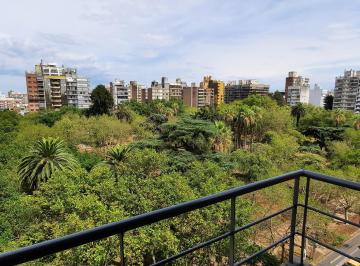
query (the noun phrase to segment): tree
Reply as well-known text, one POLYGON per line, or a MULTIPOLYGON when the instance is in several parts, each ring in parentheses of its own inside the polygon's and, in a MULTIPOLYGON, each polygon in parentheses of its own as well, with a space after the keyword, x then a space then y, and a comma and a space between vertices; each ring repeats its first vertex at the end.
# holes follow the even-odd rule
POLYGON ((125 159, 127 155, 130 150, 130 148, 122 145, 116 145, 116 146, 108 150, 104 163, 110 167, 111 171, 114 176, 117 176, 118 169, 121 162, 125 159))
POLYGON ((346 117, 344 111, 345 110, 340 109, 336 109, 333 114, 334 119, 336 127, 337 127, 342 124, 346 121, 346 117))
POLYGON ((235 119, 235 144, 236 148, 242 147, 246 147, 247 143, 247 136, 251 128, 255 125, 256 121, 255 117, 255 113, 251 108, 247 106, 243 106, 239 110, 235 119), (243 140, 242 138, 243 135, 243 140))
POLYGON ((108 90, 107 91, 104 85, 98 85, 92 92, 90 97, 92 102, 92 104, 89 110, 89 114, 92 115, 97 115, 110 114, 110 112, 114 105, 114 102, 112 96, 108 90))
POLYGON ((116 111, 116 115, 119 120, 125 121, 129 123, 131 123, 134 119, 134 113, 128 105, 122 104, 120 105, 119 105, 116 111))
POLYGON ((55 170, 73 169, 77 163, 75 159, 71 154, 66 151, 66 146, 65 142, 57 138, 44 138, 36 142, 33 149, 30 154, 22 159, 18 167, 18 171, 22 188, 29 192, 36 190, 41 182, 46 182, 51 176, 55 170))
POLYGON ((292 106, 291 113, 292 116, 296 118, 296 124, 297 128, 299 126, 300 118, 304 116, 305 114, 305 108, 303 104, 302 103, 298 103, 294 106, 292 106))
POLYGON ((230 150, 232 143, 232 132, 230 128, 226 126, 226 124, 222 121, 215 121, 216 133, 213 141, 214 149, 217 151, 223 152, 227 152, 230 150))
POLYGON ((327 110, 332 110, 333 108, 333 101, 334 97, 331 95, 327 95, 326 97, 325 95, 324 102, 324 108, 327 110))
POLYGON ((271 94, 271 98, 276 101, 279 106, 283 106, 285 105, 285 101, 284 94, 277 90, 275 92, 271 94))

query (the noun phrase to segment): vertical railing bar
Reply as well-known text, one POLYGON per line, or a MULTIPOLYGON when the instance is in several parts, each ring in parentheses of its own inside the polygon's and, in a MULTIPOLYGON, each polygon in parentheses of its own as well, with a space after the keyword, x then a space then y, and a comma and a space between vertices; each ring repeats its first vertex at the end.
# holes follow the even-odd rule
POLYGON ((120 240, 120 260, 121 260, 120 264, 121 266, 125 266, 125 262, 124 249, 124 232, 122 232, 122 234, 121 232, 119 236, 120 240))
POLYGON ((311 178, 307 177, 306 182, 306 187, 304 204, 304 208, 303 221, 302 227, 301 246, 301 252, 300 265, 303 265, 304 261, 304 257, 306 246, 305 247, 306 235, 306 229, 307 219, 308 207, 308 203, 310 184, 310 179, 311 178))
POLYGON ((235 257, 234 251, 235 249, 235 219, 236 212, 235 214, 236 201, 236 197, 232 197, 231 200, 230 219, 230 232, 229 251, 229 265, 232 266, 234 265, 235 257))
POLYGON ((294 256, 295 236, 296 227, 297 213, 297 209, 299 190, 299 177, 295 177, 294 183, 293 200, 293 205, 291 221, 291 234, 289 250, 289 261, 290 263, 294 263, 294 256))

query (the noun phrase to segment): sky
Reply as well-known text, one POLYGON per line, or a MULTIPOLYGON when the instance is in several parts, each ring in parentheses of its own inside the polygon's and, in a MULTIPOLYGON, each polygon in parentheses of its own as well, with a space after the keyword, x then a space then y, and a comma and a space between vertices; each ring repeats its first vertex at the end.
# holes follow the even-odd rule
POLYGON ((4 93, 11 89, 18 91, 26 91, 24 72, 31 70, 42 59, 46 62, 78 68, 79 74, 90 78, 92 87, 118 79, 127 81, 136 80, 140 83, 149 85, 152 80, 158 80, 165 75, 170 81, 180 78, 188 82, 199 82, 205 74, 225 81, 243 79, 256 79, 260 82, 270 84, 270 90, 283 90, 286 76, 289 71, 296 71, 302 75, 310 78, 311 86, 318 82, 323 89, 333 89, 335 77, 341 75, 345 69, 360 69, 360 0, 200 0, 63 0, 59 1, 39 0, 13 0, 1 3, 0 28, 0 92, 4 93))

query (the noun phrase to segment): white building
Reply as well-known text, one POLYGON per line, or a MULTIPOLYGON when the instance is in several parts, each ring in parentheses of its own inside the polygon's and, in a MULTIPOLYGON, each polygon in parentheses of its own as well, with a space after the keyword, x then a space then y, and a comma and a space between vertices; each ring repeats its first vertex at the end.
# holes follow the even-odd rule
POLYGON ((352 111, 359 113, 360 111, 360 71, 351 70, 347 71, 345 69, 343 76, 336 77, 335 83, 333 109, 340 108, 352 111))
POLYGON ((285 98, 287 103, 291 105, 295 105, 300 102, 303 103, 309 103, 309 88, 310 90, 309 78, 304 77, 299 75, 296 71, 292 71, 288 73, 288 77, 286 77, 285 86, 285 98))
POLYGON ((125 86, 125 84, 124 80, 115 80, 115 81, 110 83, 110 91, 113 97, 114 103, 115 106, 129 101, 130 88, 129 86, 125 86))
POLYGON ((293 86, 289 86, 288 89, 288 94, 287 103, 291 106, 293 106, 299 103, 309 103, 309 86, 295 85, 293 86))
POLYGON ((313 89, 310 90, 309 97, 309 103, 313 105, 323 107, 324 105, 324 98, 327 94, 327 90, 322 90, 318 84, 315 84, 313 89))

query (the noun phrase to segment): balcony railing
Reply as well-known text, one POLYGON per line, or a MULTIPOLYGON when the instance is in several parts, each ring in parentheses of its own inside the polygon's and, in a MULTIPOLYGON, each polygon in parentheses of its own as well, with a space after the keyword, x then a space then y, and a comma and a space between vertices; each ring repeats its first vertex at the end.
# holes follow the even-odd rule
POLYGON ((227 232, 207 241, 194 246, 177 254, 157 262, 152 265, 165 265, 198 249, 206 247, 214 243, 229 237, 228 258, 229 265, 241 265, 249 262, 258 256, 286 241, 289 241, 289 262, 295 265, 294 260, 295 235, 301 236, 301 253, 299 265, 303 265, 305 258, 305 243, 306 239, 355 261, 360 262, 360 259, 347 254, 336 248, 307 235, 307 218, 309 210, 354 226, 360 228, 360 224, 336 216, 308 205, 310 186, 310 181, 315 180, 358 191, 360 191, 360 183, 350 181, 305 170, 299 170, 279 176, 260 181, 194 200, 125 219, 121 221, 115 222, 65 236, 55 239, 42 242, 13 251, 0 254, 0 265, 12 265, 26 262, 92 242, 112 236, 117 235, 120 237, 120 260, 122 266, 126 265, 124 253, 124 234, 129 231, 202 208, 224 201, 230 200, 230 226, 227 232), (293 199, 292 205, 261 219, 240 227, 236 227, 236 197, 291 180, 294 180, 293 199), (235 262, 235 234, 281 214, 291 209, 291 230, 289 234, 277 241, 240 261, 235 262), (301 177, 306 177, 306 183, 304 199, 304 204, 298 203, 299 195, 299 185, 301 177), (298 216, 298 207, 303 209, 301 232, 296 232, 296 223, 298 216))

